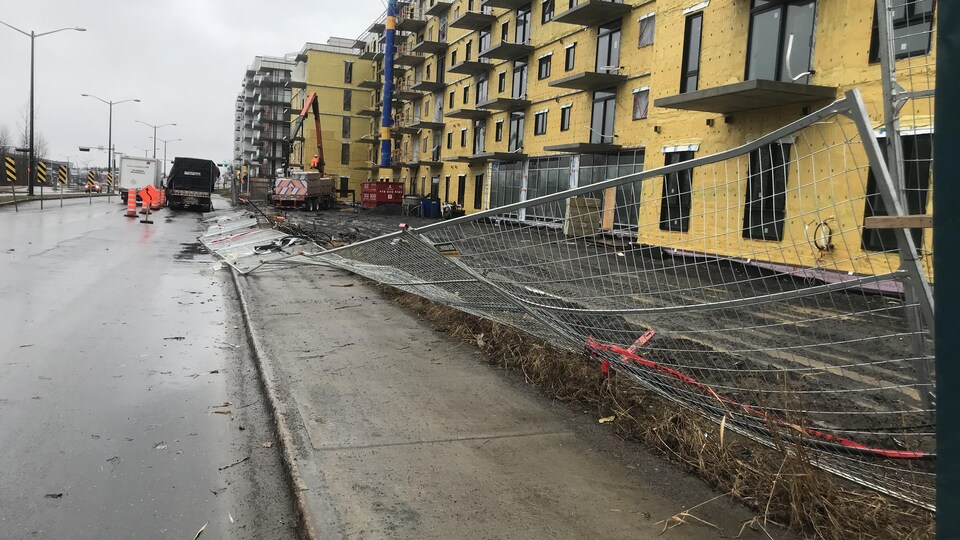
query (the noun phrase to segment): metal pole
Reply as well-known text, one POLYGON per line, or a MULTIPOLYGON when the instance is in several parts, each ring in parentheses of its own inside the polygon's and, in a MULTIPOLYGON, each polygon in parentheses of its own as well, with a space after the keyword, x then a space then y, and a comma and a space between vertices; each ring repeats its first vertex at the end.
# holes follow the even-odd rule
MULTIPOLYGON (((112 153, 113 149, 112 140, 112 108, 114 103, 111 99, 108 104, 109 111, 108 130, 108 178, 112 177, 113 156, 112 153)), ((113 184, 108 185, 108 203, 109 201, 109 196, 113 190, 113 184)))
POLYGON ((164 143, 164 154, 163 173, 163 177, 166 178, 167 152, 167 142, 169 142, 165 140, 164 143))
POLYGON ((31 54, 30 71, 29 122, 29 146, 28 169, 27 173, 28 181, 28 196, 34 196, 34 124, 34 76, 35 46, 35 32, 31 30, 31 54))
POLYGON ((156 132, 157 134, 157 126, 153 126, 153 159, 156 160, 156 150, 157 150, 156 146, 157 137, 156 132))
POLYGON ((933 178, 941 179, 933 193, 934 245, 934 275, 940 276, 933 293, 938 306, 935 322, 936 373, 938 390, 937 411, 936 441, 938 450, 936 504, 937 539, 960 538, 960 434, 950 419, 960 416, 960 355, 960 334, 956 330, 960 320, 960 281, 950 277, 960 265, 960 250, 956 249, 955 242, 960 230, 960 221, 955 210, 960 207, 960 186, 949 180, 960 175, 960 161, 955 153, 960 144, 960 103, 954 98, 960 91, 960 5, 956 2, 937 2, 937 64, 936 90, 941 99, 935 101, 934 122, 936 129, 934 144, 933 178))
POLYGON ((384 53, 384 87, 380 135, 381 153, 380 166, 386 168, 391 166, 392 141, 391 130, 393 125, 392 110, 392 104, 394 89, 394 58, 396 49, 395 42, 397 9, 398 5, 397 0, 388 0, 385 25, 385 45, 386 49, 384 53))

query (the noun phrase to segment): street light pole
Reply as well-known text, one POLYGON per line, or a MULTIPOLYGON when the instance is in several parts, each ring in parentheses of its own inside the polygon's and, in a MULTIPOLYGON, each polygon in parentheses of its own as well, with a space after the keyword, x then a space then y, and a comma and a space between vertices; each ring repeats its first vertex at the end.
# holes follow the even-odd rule
MULTIPOLYGON (((120 101, 105 100, 99 97, 89 94, 83 93, 81 97, 90 97, 98 100, 108 105, 109 110, 108 133, 108 147, 107 151, 108 155, 108 174, 113 174, 114 156, 112 141, 112 109, 114 105, 129 102, 140 102, 140 99, 133 98, 120 101)), ((112 183, 109 187, 109 191, 113 192, 113 186, 112 183)))
POLYGON ((156 133, 158 128, 170 126, 176 126, 176 123, 171 123, 159 125, 155 125, 144 122, 139 120, 135 120, 135 122, 141 123, 149 127, 153 128, 153 159, 156 159, 156 141, 157 143, 156 133))
POLYGON ((182 141, 182 139, 178 138, 177 139, 163 140, 159 140, 164 143, 164 152, 163 163, 164 161, 163 170, 163 177, 166 178, 167 174, 166 175, 167 169, 167 143, 170 142, 182 141))
POLYGON ((0 23, 30 38, 31 42, 30 69, 29 122, 29 139, 28 176, 28 196, 34 195, 35 161, 34 130, 34 120, 35 116, 34 101, 35 38, 67 30, 73 30, 81 32, 85 32, 86 28, 74 27, 67 27, 38 34, 34 31, 27 32, 1 21, 0 23))

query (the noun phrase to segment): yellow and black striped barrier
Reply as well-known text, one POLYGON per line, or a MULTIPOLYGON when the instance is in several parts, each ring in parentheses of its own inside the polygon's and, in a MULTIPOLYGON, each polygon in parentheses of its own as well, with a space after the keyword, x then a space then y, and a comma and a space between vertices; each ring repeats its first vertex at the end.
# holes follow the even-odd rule
POLYGON ((67 184, 67 167, 64 165, 60 165, 58 169, 58 180, 60 184, 67 184))
POLYGON ((87 177, 87 184, 92 186, 95 182, 96 176, 94 171, 89 171, 87 177))
POLYGON ((113 184, 113 174, 112 172, 108 172, 107 175, 107 184, 110 186, 114 185, 113 184))
POLYGON ((40 161, 37 164, 37 180, 41 183, 45 183, 47 179, 47 166, 44 162, 40 161))
POLYGON ((4 161, 5 161, 5 171, 6 177, 9 182, 17 182, 17 174, 16 165, 15 161, 13 157, 6 157, 4 161))

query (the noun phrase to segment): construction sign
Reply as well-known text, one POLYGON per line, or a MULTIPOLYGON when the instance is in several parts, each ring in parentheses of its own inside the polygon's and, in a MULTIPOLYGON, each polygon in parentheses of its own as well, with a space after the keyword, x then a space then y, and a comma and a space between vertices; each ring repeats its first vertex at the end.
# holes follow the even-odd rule
POLYGON ((96 176, 94 171, 89 171, 87 177, 87 184, 92 186, 95 182, 96 176))
POLYGON ((6 177, 9 182, 17 182, 17 175, 16 164, 14 158, 9 156, 5 158, 5 171, 6 177))
POLYGON ((108 172, 107 175, 107 184, 111 186, 113 185, 113 174, 112 172, 108 172))
POLYGON ((60 184, 66 184, 68 175, 67 168, 65 165, 60 165, 58 169, 58 180, 60 184))
POLYGON ((37 164, 37 180, 41 183, 45 183, 47 179, 47 167, 45 163, 40 160, 37 164))

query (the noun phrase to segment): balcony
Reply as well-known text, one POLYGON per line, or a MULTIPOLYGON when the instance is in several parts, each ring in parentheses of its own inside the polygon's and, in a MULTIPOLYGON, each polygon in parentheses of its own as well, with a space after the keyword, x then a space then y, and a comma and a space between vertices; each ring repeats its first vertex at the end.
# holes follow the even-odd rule
POLYGON ((742 82, 656 99, 653 105, 657 107, 726 114, 753 110, 791 105, 802 105, 835 100, 837 88, 767 80, 750 80, 742 82))
POLYGON ((524 159, 528 156, 524 153, 514 152, 485 152, 476 154, 456 156, 445 158, 442 161, 449 162, 457 162, 466 163, 472 166, 491 161, 516 162, 524 159))
POLYGON ((357 115, 370 117, 375 118, 381 116, 381 111, 379 106, 368 106, 356 112, 357 115))
POLYGON ((426 60, 426 56, 422 53, 412 51, 410 47, 404 47, 402 50, 398 49, 396 58, 395 59, 395 64, 398 65, 417 66, 421 64, 426 60))
POLYGON ((400 88, 395 89, 394 98, 401 101, 413 101, 419 99, 423 97, 422 93, 411 90, 412 89, 400 88))
POLYGON ((382 87, 384 83, 378 79, 366 79, 361 81, 358 85, 361 88, 374 90, 382 87))
POLYGON ((414 52, 425 54, 433 54, 445 51, 448 46, 446 43, 438 41, 423 40, 413 46, 411 50, 414 52))
POLYGON ((468 75, 479 75, 487 73, 491 68, 491 64, 485 61, 464 61, 450 67, 447 71, 450 73, 454 73, 468 75))
POLYGON ((510 10, 514 10, 526 4, 530 4, 529 0, 483 0, 482 5, 483 8, 501 8, 510 10))
POLYGON ((449 23, 449 27, 470 30, 480 30, 492 26, 496 19, 495 15, 471 11, 467 11, 456 19, 449 23))
POLYGON ((413 125, 396 125, 391 128, 393 134, 393 138, 398 138, 403 135, 415 135, 419 132, 418 128, 413 127, 413 125))
POLYGON ((589 71, 579 73, 549 82, 548 86, 553 87, 574 89, 584 91, 592 91, 616 86, 626 81, 627 76, 614 73, 609 73, 589 71))
POLYGON ((452 1, 439 0, 435 0, 425 11, 427 16, 434 16, 434 17, 442 15, 448 11, 452 5, 452 1))
POLYGON ((379 20, 370 25, 367 29, 367 32, 373 34, 379 34, 383 33, 386 28, 385 21, 379 20))
POLYGON ((623 17, 631 11, 632 7, 627 4, 606 0, 580 0, 578 4, 555 16, 552 21, 583 26, 596 26, 623 17))
POLYGON ((501 96, 496 98, 486 100, 477 104, 477 108, 484 109, 511 112, 523 110, 530 106, 531 100, 501 96))
POLYGON ((407 32, 418 32, 426 26, 426 21, 422 18, 420 18, 414 14, 410 16, 405 16, 397 22, 396 30, 407 32))
POLYGON ((359 56, 360 59, 365 60, 379 60, 383 58, 383 52, 378 50, 364 50, 359 56))
POLYGON ((544 146, 544 151, 566 153, 599 153, 614 152, 620 150, 623 146, 614 144, 610 144, 588 143, 580 142, 578 143, 571 143, 549 146, 544 146))
POLYGON ((290 81, 288 85, 290 88, 305 89, 306 87, 306 82, 304 81, 290 81))
POLYGON ((489 58, 510 61, 528 57, 532 53, 535 48, 531 45, 501 41, 501 42, 480 53, 481 58, 489 58))
POLYGON ((433 81, 420 81, 412 86, 411 89, 415 91, 422 92, 440 92, 446 89, 446 83, 433 81))
POLYGON ((367 134, 357 139, 358 142, 368 144, 375 145, 379 144, 380 140, 378 135, 371 134, 367 134))
POLYGON ((410 125, 411 128, 433 130, 441 129, 445 126, 444 122, 440 121, 435 121, 420 119, 415 119, 410 125))
POLYGON ((445 112, 444 113, 444 118, 450 118, 475 120, 488 117, 491 113, 491 111, 483 109, 462 108, 445 112))

